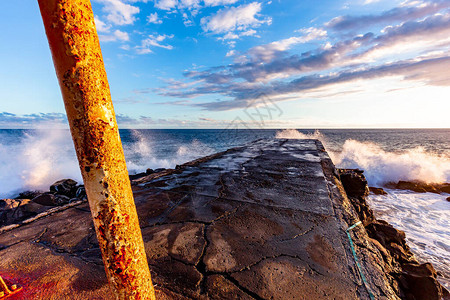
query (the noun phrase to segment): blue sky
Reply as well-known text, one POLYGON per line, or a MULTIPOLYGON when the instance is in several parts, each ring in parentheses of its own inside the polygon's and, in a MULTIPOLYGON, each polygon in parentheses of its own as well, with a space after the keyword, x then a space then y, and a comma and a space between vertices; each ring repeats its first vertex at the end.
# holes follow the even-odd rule
MULTIPOLYGON (((213 0, 91 0, 119 126, 123 128, 291 128, 450 127, 450 70, 450 1, 381 0, 327 1, 274 0, 270 1, 213 0)), ((0 59, 3 69, 0 73, 0 128, 66 127, 64 109, 36 0, 1 1, 0 59)))

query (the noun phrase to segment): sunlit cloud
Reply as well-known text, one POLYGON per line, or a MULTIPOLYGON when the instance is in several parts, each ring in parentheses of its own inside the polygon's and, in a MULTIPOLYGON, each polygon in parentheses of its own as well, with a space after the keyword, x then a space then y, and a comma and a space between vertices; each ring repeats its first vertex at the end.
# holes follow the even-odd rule
POLYGON ((133 24, 136 19, 135 15, 141 11, 138 7, 125 3, 120 0, 96 0, 104 4, 103 10, 106 14, 106 19, 112 23, 116 25, 122 25, 133 24))
POLYGON ((244 4, 239 6, 220 10, 215 14, 201 19, 201 24, 204 31, 216 34, 223 34, 228 37, 227 39, 234 39, 240 36, 238 34, 245 35, 253 35, 256 33, 253 29, 265 24, 270 25, 272 20, 270 17, 263 17, 259 15, 261 8, 261 3, 253 2, 248 4, 244 4))
POLYGON ((150 35, 145 39, 141 41, 141 45, 137 46, 136 47, 136 52, 139 54, 147 54, 152 53, 154 52, 150 49, 154 47, 163 48, 169 50, 173 50, 173 46, 169 45, 162 44, 163 40, 170 39, 174 37, 173 35, 150 35))

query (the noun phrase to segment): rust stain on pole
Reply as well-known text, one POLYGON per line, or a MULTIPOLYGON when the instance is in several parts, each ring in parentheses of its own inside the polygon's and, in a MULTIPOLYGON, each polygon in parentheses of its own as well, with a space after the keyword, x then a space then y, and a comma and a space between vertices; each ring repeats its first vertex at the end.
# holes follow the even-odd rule
POLYGON ((38 0, 57 75, 61 89, 72 135, 81 170, 108 279, 117 299, 155 299, 153 288, 127 170, 112 103, 107 79, 90 1, 86 0, 38 0))

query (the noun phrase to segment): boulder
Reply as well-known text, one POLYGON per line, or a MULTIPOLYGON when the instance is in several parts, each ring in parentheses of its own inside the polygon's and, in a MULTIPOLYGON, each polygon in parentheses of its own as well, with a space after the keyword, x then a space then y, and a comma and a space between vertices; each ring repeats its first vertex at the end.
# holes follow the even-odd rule
POLYGON ((356 169, 338 169, 341 181, 348 196, 351 197, 364 197, 368 195, 369 191, 366 178, 365 177, 362 170, 356 169))
POLYGON ((399 181, 396 185, 395 187, 396 189, 409 190, 420 193, 424 193, 428 191, 423 187, 415 182, 403 181, 399 181))
POLYGON ((32 199, 33 202, 46 206, 59 206, 64 205, 70 202, 70 198, 68 196, 56 194, 49 192, 51 193, 45 193, 40 195, 35 198, 32 199))
POLYGON ((75 196, 76 190, 77 182, 71 179, 63 179, 53 183, 50 187, 50 191, 58 194, 63 195, 70 197, 71 197, 75 196))
POLYGON ((369 236, 373 237, 376 239, 385 247, 391 243, 395 243, 401 245, 405 245, 405 232, 394 228, 393 226, 381 220, 377 220, 379 221, 374 222, 367 226, 366 230, 367 229, 369 233, 369 236))
MULTIPOLYGON (((4 226, 12 224, 19 223, 24 220, 37 214, 36 212, 31 209, 30 205, 34 203, 29 199, 0 199, 0 226, 4 226)), ((46 209, 41 209, 42 211, 46 209)), ((41 205, 35 204, 39 206, 41 205)))
POLYGON ((146 174, 149 175, 155 172, 154 171, 154 170, 150 168, 149 167, 146 171, 146 174))
POLYGON ((84 185, 79 185, 81 186, 78 186, 75 194, 75 198, 82 199, 87 199, 87 197, 84 185))
POLYGON ((13 209, 21 205, 21 203, 23 199, 0 199, 0 210, 6 210, 13 209))
POLYGON ((26 192, 22 192, 15 198, 18 199, 32 199, 45 192, 41 191, 24 191, 26 192))
POLYGON ((419 181, 400 181, 397 183, 392 183, 392 182, 385 185, 387 187, 398 189, 406 190, 410 190, 416 192, 423 193, 427 192, 438 193, 450 193, 450 183, 427 183, 419 181))
POLYGON ((436 279, 430 276, 422 276, 414 275, 407 273, 402 273, 399 279, 400 284, 404 293, 404 299, 411 300, 421 299, 422 300, 436 300, 443 299, 444 291, 445 290, 436 280, 436 279))
POLYGON ((450 194, 450 183, 443 183, 445 184, 440 184, 439 186, 439 190, 442 192, 450 194))
POLYGON ((382 189, 383 188, 373 187, 369 187, 369 191, 376 195, 387 195, 387 192, 382 189))
POLYGON ((450 197, 447 197, 446 200, 449 201, 450 201, 450 197))
POLYGON ((141 178, 147 175, 147 173, 145 172, 140 172, 142 173, 132 174, 134 175, 129 175, 130 180, 134 180, 140 178, 141 178))

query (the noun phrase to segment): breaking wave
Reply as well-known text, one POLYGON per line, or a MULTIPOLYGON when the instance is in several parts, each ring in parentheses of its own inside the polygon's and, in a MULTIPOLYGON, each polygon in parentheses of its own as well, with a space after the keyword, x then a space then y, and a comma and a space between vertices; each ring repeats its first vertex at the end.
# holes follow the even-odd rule
POLYGON ((300 139, 311 138, 321 140, 333 161, 338 168, 356 168, 363 169, 370 185, 382 185, 388 182, 397 182, 400 180, 405 180, 409 181, 416 180, 431 183, 435 183, 450 182, 450 159, 449 155, 431 153, 422 147, 418 147, 395 152, 386 151, 378 144, 371 142, 363 142, 352 139, 347 140, 339 147, 332 145, 330 141, 319 131, 309 134, 305 134, 293 129, 289 129, 277 132, 276 138, 300 139), (329 149, 340 148, 340 151, 333 151, 329 149))
POLYGON ((369 183, 373 185, 381 185, 388 182, 396 182, 400 180, 405 180, 410 181, 415 180, 431 183, 450 182, 450 158, 446 156, 434 154, 426 151, 421 147, 406 150, 398 152, 388 152, 384 150, 377 144, 366 142, 361 142, 354 140, 347 140, 344 144, 341 152, 334 152, 330 153, 334 162, 338 167, 345 168, 359 168, 365 170, 365 175, 369 183))
MULTIPOLYGON (((63 178, 71 178, 82 183, 82 179, 69 130, 34 130, 29 132, 25 132, 22 136, 13 138, 5 134, 0 134, 0 198, 12 197, 25 190, 47 190, 52 183, 63 178)), ((167 141, 153 141, 151 137, 147 136, 136 130, 132 130, 132 141, 123 143, 128 171, 132 174, 144 171, 148 168, 173 168, 177 165, 215 152, 215 150, 196 140, 183 144, 172 144, 165 146, 160 146, 167 141), (154 148, 159 148, 160 153, 155 153, 154 148)))

